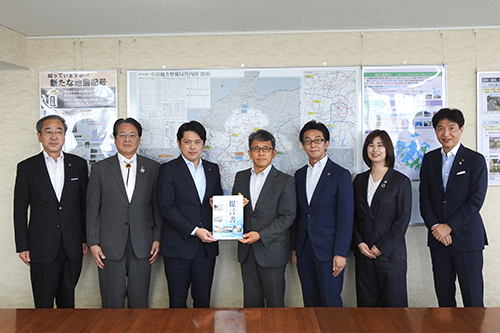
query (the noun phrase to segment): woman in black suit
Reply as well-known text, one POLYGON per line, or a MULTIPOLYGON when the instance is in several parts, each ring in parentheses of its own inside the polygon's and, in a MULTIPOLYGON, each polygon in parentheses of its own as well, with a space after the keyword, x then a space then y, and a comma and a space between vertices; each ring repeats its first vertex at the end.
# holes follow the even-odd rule
POLYGON ((352 246, 356 259, 356 279, 357 301, 358 307, 408 307, 406 278, 407 268, 407 254, 405 236, 411 215, 411 184, 409 179, 401 173, 393 169, 394 163, 394 150, 392 142, 386 131, 374 130, 366 138, 363 148, 363 159, 370 169, 363 173, 357 175, 354 181, 355 207, 354 233, 352 246))

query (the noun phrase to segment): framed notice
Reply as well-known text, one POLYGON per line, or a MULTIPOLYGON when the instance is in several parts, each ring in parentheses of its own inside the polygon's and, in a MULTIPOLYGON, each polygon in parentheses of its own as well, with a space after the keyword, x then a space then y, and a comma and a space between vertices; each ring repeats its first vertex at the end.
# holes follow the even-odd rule
POLYGON ((94 163, 115 154, 116 150, 112 133, 113 125, 117 118, 117 82, 115 70, 101 70, 97 71, 39 71, 40 89, 40 117, 51 115, 58 115, 64 118, 68 126, 63 151, 72 153, 86 159, 90 166, 94 163))
POLYGON ((213 196, 213 234, 216 239, 221 240, 227 240, 242 239, 243 231, 243 196, 239 195, 228 195, 224 196, 213 196))
POLYGON ((491 186, 500 186, 500 72, 477 72, 477 151, 484 155, 487 163, 488 171, 488 184, 491 186))

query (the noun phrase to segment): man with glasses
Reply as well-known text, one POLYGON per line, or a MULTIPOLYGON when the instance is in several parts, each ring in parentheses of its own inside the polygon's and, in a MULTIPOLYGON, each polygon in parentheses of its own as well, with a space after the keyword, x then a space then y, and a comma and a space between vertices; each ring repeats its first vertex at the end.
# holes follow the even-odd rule
POLYGON ((75 308, 74 291, 80 275, 82 264, 82 257, 87 253, 87 245, 85 239, 85 200, 88 176, 86 161, 77 156, 62 152, 67 126, 63 118, 56 115, 49 115, 39 120, 36 125, 38 140, 44 148, 42 152, 19 163, 17 169, 14 193, 14 222, 16 249, 22 261, 30 267, 31 281, 35 308, 53 308, 55 299, 57 308, 75 308))
POLYGON ((442 147, 429 152, 424 156, 420 176, 420 211, 428 230, 428 245, 431 255, 435 290, 440 307, 456 307, 456 279, 458 275, 464 307, 483 307, 484 285, 482 273, 484 246, 488 244, 484 225, 480 213, 486 195, 488 175, 485 159, 482 155, 463 146, 459 141, 464 129, 465 120, 462 112, 457 109, 442 108, 433 116, 432 121, 436 135, 442 147))
POLYGON ((252 168, 238 172, 236 176, 232 193, 243 195, 248 201, 244 209, 244 233, 238 244, 238 260, 241 264, 244 292, 244 307, 284 307, 285 281, 285 268, 288 261, 288 253, 286 232, 293 222, 296 212, 295 182, 293 178, 277 170, 271 163, 276 154, 275 146, 276 142, 272 134, 264 130, 259 130, 250 134, 248 153, 253 162, 252 168))
POLYGON ((103 308, 123 308, 127 297, 129 308, 147 308, 149 304, 149 292, 151 272, 151 266, 159 254, 160 246, 162 220, 156 198, 156 183, 159 167, 159 163, 136 153, 141 140, 142 126, 133 118, 120 119, 115 122, 113 129, 117 154, 93 165, 87 193, 87 240, 95 262, 98 266, 100 289, 103 308))
POLYGON ((354 200, 353 189, 350 172, 333 162, 326 156, 326 151, 329 145, 330 132, 324 124, 311 120, 301 129, 299 137, 302 147, 309 159, 308 164, 296 171, 295 175, 298 204, 297 217, 291 229, 291 240, 292 260, 297 267, 302 288, 304 307, 343 307, 341 293, 343 286, 344 269, 351 244, 353 228, 354 200))
POLYGON ((211 204, 213 195, 223 195, 221 185, 219 169, 217 164, 200 159, 206 140, 206 131, 202 124, 196 121, 191 121, 181 125, 177 133, 177 144, 182 154, 176 159, 161 165, 158 180, 158 197, 164 222, 161 252, 163 258, 169 293, 170 308, 187 308, 186 304, 189 287, 193 300, 193 308, 209 308, 216 257, 219 253, 219 247, 212 233, 212 209, 211 204))

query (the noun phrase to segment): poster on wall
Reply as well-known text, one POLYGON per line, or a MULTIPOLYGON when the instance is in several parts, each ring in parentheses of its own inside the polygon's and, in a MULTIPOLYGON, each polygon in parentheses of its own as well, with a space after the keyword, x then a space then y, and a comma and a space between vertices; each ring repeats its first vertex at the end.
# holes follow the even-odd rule
POLYGON ((485 157, 488 169, 488 185, 493 186, 500 186, 500 72, 477 72, 477 151, 483 154, 485 157))
POLYGON ((361 96, 360 67, 308 67, 304 68, 272 68, 156 70, 127 70, 128 96, 128 115, 139 120, 144 128, 139 149, 141 154, 164 163, 179 156, 176 134, 179 127, 184 122, 195 120, 203 124, 207 130, 207 139, 202 158, 219 164, 223 189, 226 194, 231 192, 236 172, 250 167, 252 163, 248 155, 248 134, 261 128, 270 131, 276 138, 277 154, 272 163, 281 171, 293 175, 295 171, 307 163, 307 155, 302 151, 299 138, 300 129, 308 121, 314 119, 325 124, 330 131, 330 144, 327 153, 333 160, 353 173, 360 168, 361 154, 359 149, 361 128, 361 96))
POLYGON ((412 180, 418 180, 423 157, 425 153, 440 146, 432 126, 432 118, 435 113, 446 105, 445 82, 445 67, 441 65, 433 65, 431 66, 407 66, 367 67, 363 68, 364 91, 363 120, 363 131, 364 137, 373 130, 378 129, 387 131, 391 137, 395 150, 395 169, 405 174, 412 180))
MULTIPOLYGON (((363 67, 363 139, 374 129, 384 130, 388 132, 394 145, 395 169, 409 177, 412 182, 412 211, 411 224, 424 224, 419 211, 419 179, 423 157, 425 153, 441 146, 435 135, 432 123, 432 117, 440 109, 446 106, 446 84, 445 65, 429 65, 427 66, 401 66, 363 67)), ((368 166, 364 165, 365 171, 368 166)))
POLYGON ((89 167, 94 163, 112 155, 116 153, 112 132, 114 123, 117 118, 117 89, 116 70, 104 70, 100 71, 39 71, 40 93, 40 117, 51 115, 58 115, 64 118, 68 127, 63 151, 77 155, 87 160, 89 167))

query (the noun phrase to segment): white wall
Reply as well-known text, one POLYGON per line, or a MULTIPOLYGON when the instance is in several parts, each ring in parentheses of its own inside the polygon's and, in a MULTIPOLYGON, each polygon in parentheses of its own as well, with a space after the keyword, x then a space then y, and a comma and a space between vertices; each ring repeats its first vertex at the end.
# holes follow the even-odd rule
MULTIPOLYGON (((28 268, 15 253, 12 216, 12 196, 17 162, 39 152, 34 126, 39 116, 38 72, 50 70, 77 70, 118 69, 119 116, 126 117, 126 69, 180 68, 217 68, 238 67, 243 63, 248 67, 266 67, 321 66, 325 62, 330 66, 377 65, 423 64, 446 63, 448 67, 448 105, 465 111, 466 125, 462 141, 467 146, 476 149, 476 70, 500 70, 500 43, 496 42, 500 36, 500 29, 478 30, 476 37, 472 30, 444 30, 442 37, 439 31, 364 32, 363 39, 358 32, 328 33, 158 37, 121 38, 121 46, 116 38, 85 38, 74 43, 73 39, 27 39, 27 57, 16 64, 26 64, 28 71, 0 71, 0 113, 2 117, 2 129, 0 135, 3 151, 0 178, 0 254, 0 308, 24 308, 33 306, 28 268)), ((426 229, 422 226, 413 226, 408 229, 407 238, 409 252, 408 275, 409 305, 413 307, 432 307, 438 305, 434 295, 429 253, 426 244, 426 229)), ((500 285, 496 278, 500 272, 500 262, 495 255, 500 249, 500 228, 497 223, 496 205, 500 197, 500 188, 490 187, 485 204, 482 211, 491 245, 485 250, 485 306, 500 307, 500 285)), ((221 254, 217 260, 212 307, 242 307, 242 289, 240 273, 236 258, 236 244, 232 242, 221 242, 221 254)), ((100 307, 100 301, 96 268, 91 257, 87 255, 77 290, 77 307, 100 307)), ((168 296, 161 260, 154 264, 152 296, 152 307, 168 307, 168 296)), ((300 286, 295 267, 290 263, 287 268, 286 306, 302 306, 300 286)), ((356 306, 355 298, 353 260, 349 260, 345 277, 344 298, 345 306, 356 306)), ((13 38, 10 33, 0 29, 0 45, 8 45, 7 41, 13 38)))

